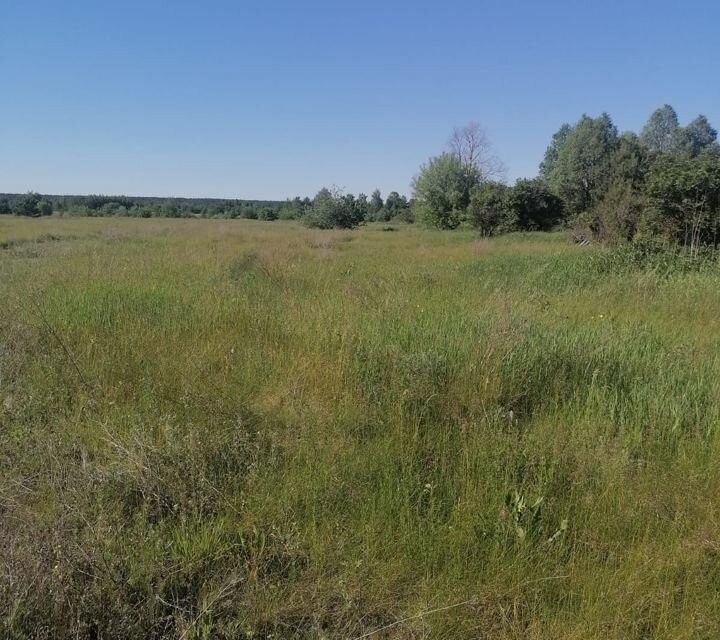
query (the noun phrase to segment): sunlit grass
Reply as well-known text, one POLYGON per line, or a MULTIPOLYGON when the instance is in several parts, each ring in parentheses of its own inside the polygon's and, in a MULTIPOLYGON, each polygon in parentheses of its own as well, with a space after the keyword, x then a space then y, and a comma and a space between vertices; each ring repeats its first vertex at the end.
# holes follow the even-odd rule
POLYGON ((658 273, 645 269, 614 269, 599 249, 575 247, 561 234, 530 234, 482 241, 469 232, 441 233, 405 226, 388 233, 373 225, 354 231, 313 232, 295 224, 246 221, 0 218, 0 540, 2 635, 9 637, 271 637, 352 638, 412 616, 383 636, 403 638, 711 638, 720 634, 720 541, 717 499, 720 483, 718 459, 720 271, 658 273), (463 605, 418 617, 413 616, 459 602, 463 605), (506 499, 517 491, 526 508, 506 499))

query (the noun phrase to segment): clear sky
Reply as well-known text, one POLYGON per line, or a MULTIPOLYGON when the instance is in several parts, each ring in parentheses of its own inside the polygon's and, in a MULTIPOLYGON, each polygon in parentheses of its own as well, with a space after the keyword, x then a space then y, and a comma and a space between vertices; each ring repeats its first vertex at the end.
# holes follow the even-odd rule
POLYGON ((608 110, 620 130, 640 128, 653 108, 669 101, 685 122, 702 112, 720 128, 720 4, 717 0, 653 1, 409 1, 315 2, 311 1, 149 0, 0 0, 0 192, 87 193, 265 198, 311 195, 325 184, 368 193, 375 187, 409 193, 411 178, 425 159, 443 150, 452 127, 475 119, 489 131, 497 152, 508 167, 508 179, 534 175, 550 137, 561 123, 608 110))

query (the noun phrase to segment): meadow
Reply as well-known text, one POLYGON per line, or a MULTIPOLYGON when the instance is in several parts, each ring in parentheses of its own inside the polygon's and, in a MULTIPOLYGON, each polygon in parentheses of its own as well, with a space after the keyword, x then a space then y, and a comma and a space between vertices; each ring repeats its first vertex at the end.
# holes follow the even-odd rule
POLYGON ((574 245, 564 233, 513 234, 488 241, 469 231, 442 232, 402 225, 368 225, 352 231, 312 231, 292 222, 1 217, 0 228, 0 635, 4 638, 288 638, 707 639, 720 637, 720 265, 636 264, 598 247, 574 245))

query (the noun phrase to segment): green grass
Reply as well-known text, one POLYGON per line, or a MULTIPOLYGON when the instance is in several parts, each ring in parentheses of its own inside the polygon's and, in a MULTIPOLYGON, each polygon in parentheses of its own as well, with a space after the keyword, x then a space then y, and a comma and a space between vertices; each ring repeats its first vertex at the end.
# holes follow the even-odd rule
POLYGON ((465 232, 441 233, 403 226, 393 234, 371 225, 356 231, 317 232, 293 224, 244 221, 0 218, 0 636, 12 638, 354 638, 407 618, 372 638, 715 638, 720 636, 720 325, 720 267, 643 269, 597 249, 575 247, 561 234, 531 234, 481 241, 465 232))

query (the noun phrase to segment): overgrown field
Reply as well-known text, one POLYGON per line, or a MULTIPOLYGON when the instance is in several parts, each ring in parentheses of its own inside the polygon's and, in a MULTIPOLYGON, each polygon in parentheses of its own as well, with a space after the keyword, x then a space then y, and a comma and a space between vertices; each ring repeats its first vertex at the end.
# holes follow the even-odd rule
POLYGON ((598 249, 574 246, 562 234, 532 234, 485 241, 465 232, 435 232, 402 226, 392 233, 370 225, 355 231, 310 231, 294 224, 239 221, 92 219, 2 219, 0 229, 0 637, 11 638, 355 638, 392 624, 369 638, 712 639, 720 635, 720 268, 642 267, 618 260, 598 249))

